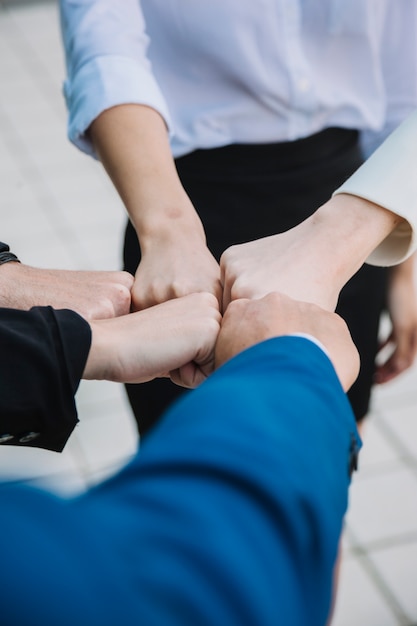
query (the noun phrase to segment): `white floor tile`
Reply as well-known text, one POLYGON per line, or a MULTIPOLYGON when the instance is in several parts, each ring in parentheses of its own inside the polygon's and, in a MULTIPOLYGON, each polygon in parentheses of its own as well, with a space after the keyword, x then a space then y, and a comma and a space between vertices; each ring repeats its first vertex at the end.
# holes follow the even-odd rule
POLYGON ((372 553, 370 557, 384 581, 394 593, 404 612, 409 618, 410 622, 417 623, 417 532, 416 534, 416 540, 413 542, 372 553))
POLYGON ((382 414, 382 421, 385 423, 409 456, 413 457, 417 460, 417 404, 415 405, 410 404, 382 414))
POLYGON ((417 476, 407 469, 399 466, 398 469, 353 481, 350 493, 350 506, 347 516, 347 524, 361 545, 366 545, 372 542, 384 540, 412 532, 417 528, 417 476))
POLYGON ((388 410, 409 404, 413 404, 417 408, 417 363, 411 368, 392 381, 384 385, 376 386, 373 396, 373 405, 376 410, 388 410))
POLYGON ((350 557, 342 563, 337 596, 333 618, 330 626, 401 626, 395 615, 358 560, 350 557))
POLYGON ((66 447, 62 453, 57 453, 46 450, 31 448, 22 448, 10 446, 2 446, 0 450, 0 480, 15 480, 32 482, 36 478, 36 483, 58 493, 73 493, 87 488, 83 470, 80 466, 78 458, 74 455, 69 441, 66 447))
POLYGON ((80 443, 86 463, 85 468, 87 475, 92 475, 103 470, 108 467, 119 463, 124 459, 130 458, 136 451, 138 443, 137 428, 131 416, 120 410, 117 404, 108 403, 107 410, 103 409, 99 410, 95 419, 83 419, 80 415, 80 423, 77 428, 80 443))
POLYGON ((120 384, 109 381, 82 380, 78 388, 76 395, 76 400, 79 413, 93 410, 94 406, 104 406, 104 409, 109 403, 117 401, 124 405, 126 396, 123 386, 120 384))
POLYGON ((375 414, 371 414, 365 421, 363 427, 362 436, 363 446, 360 453, 359 464, 359 472, 361 476, 367 471, 377 471, 381 468, 396 462, 398 458, 398 452, 391 444, 389 440, 381 429, 379 423, 379 419, 375 414))

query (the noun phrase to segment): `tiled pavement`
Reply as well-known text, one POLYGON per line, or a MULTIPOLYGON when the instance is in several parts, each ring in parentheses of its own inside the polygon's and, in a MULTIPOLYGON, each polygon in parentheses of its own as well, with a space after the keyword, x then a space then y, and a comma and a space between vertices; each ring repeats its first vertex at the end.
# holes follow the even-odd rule
MULTIPOLYGON (((63 62, 55 2, 24 2, 0 0, 0 208, 2 219, 1 240, 6 241, 24 262, 36 266, 75 269, 119 269, 124 209, 98 163, 77 152, 66 139, 64 102, 62 96, 63 62)), ((351 491, 341 571, 340 586, 333 626, 410 626, 417 623, 417 366, 396 381, 375 391, 372 414, 367 422, 359 472, 355 475, 351 491)), ((0 451, 0 476, 15 479, 36 480, 61 493, 74 493, 112 473, 137 447, 136 430, 121 385, 102 382, 82 382, 77 394, 80 422, 62 455, 42 451, 2 447, 0 451)))

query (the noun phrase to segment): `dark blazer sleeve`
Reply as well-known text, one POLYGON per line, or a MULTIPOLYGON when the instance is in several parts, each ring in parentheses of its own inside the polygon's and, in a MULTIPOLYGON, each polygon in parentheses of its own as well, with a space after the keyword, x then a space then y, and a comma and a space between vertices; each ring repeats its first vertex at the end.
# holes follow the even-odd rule
POLYGON ((73 500, 63 500, 27 487, 3 486, 0 490, 3 541, 0 581, 3 596, 2 619, 5 624, 60 626, 79 624, 106 626, 138 624, 153 626, 325 626, 329 609, 333 571, 347 499, 352 439, 359 446, 354 418, 330 361, 316 345, 301 337, 273 339, 246 351, 223 366, 202 385, 177 403, 148 437, 132 462, 115 477, 73 500))
POLYGON ((90 348, 91 332, 89 324, 75 312, 68 310, 55 310, 50 307, 36 307, 28 311, 0 308, 0 341, 2 357, 0 361, 0 445, 33 446, 61 452, 78 420, 74 398, 90 348))

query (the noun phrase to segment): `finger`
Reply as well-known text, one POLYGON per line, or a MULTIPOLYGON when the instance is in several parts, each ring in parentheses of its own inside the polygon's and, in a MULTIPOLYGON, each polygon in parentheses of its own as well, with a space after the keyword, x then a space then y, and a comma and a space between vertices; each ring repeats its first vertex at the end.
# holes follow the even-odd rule
POLYGON ((392 380, 409 368, 412 364, 414 360, 416 352, 416 339, 414 333, 410 335, 407 333, 401 333, 394 351, 386 360, 377 367, 375 375, 375 382, 378 384, 384 384, 392 380))
POLYGON ((378 348, 377 352, 379 353, 381 351, 393 342, 393 335, 391 334, 383 340, 381 340, 378 344, 378 348))
POLYGON ((216 297, 218 305, 220 312, 224 311, 223 310, 223 286, 221 281, 220 278, 216 281, 212 292, 215 297, 216 297))
POLYGON ((176 384, 183 387, 191 389, 195 388, 204 381, 207 377, 203 373, 199 367, 195 365, 195 363, 191 362, 186 364, 175 370, 172 370, 170 373, 171 380, 176 384))
POLYGON ((126 271, 120 271, 122 272, 118 272, 118 281, 128 289, 131 290, 133 286, 134 282, 134 276, 128 272, 126 271))
POLYGON ((389 359, 386 362, 378 366, 377 367, 374 376, 374 384, 384 384, 395 378, 396 373, 395 372, 395 365, 393 360, 389 359))
POLYGON ((143 283, 138 275, 136 275, 134 284, 131 293, 131 311, 134 312, 143 310, 151 307, 165 300, 159 300, 156 296, 154 287, 152 287, 143 283))
POLYGON ((224 266, 221 261, 220 267, 221 269, 221 283, 223 291, 222 296, 222 311, 223 315, 231 301, 231 282, 228 277, 227 272, 224 266))
POLYGON ((131 304, 131 293, 130 288, 122 285, 118 285, 117 292, 113 298, 114 314, 115 317, 128 314, 130 312, 131 304))

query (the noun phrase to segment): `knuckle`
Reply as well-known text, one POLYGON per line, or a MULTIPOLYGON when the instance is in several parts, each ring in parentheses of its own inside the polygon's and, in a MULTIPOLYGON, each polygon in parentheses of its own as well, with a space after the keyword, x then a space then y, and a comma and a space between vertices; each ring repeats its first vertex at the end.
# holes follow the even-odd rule
POLYGON ((218 309, 218 301, 216 297, 212 293, 208 292, 200 292, 196 294, 195 294, 201 302, 202 306, 213 307, 217 309, 218 309))
POLYGON ((170 296, 173 298, 183 297, 190 294, 194 294, 195 290, 189 285, 181 281, 173 281, 171 285, 170 292, 170 296))
POLYGON ((111 318, 115 316, 115 310, 112 301, 107 298, 103 298, 97 305, 97 307, 92 312, 91 319, 106 319, 111 318))
POLYGON ((231 291, 231 296, 232 300, 243 298, 250 298, 251 296, 250 288, 245 279, 241 277, 235 280, 232 286, 231 291))
POLYGON ((224 266, 225 265, 227 265, 229 270, 230 268, 229 266, 233 264, 238 247, 237 245, 232 245, 223 252, 220 258, 220 264, 224 266))
POLYGON ((130 290, 132 287, 134 283, 134 279, 133 275, 126 271, 119 272, 120 276, 120 282, 126 287, 130 290))
POLYGON ((129 290, 125 287, 120 286, 114 296, 113 300, 114 308, 117 310, 124 310, 130 308, 131 298, 131 294, 129 290))

